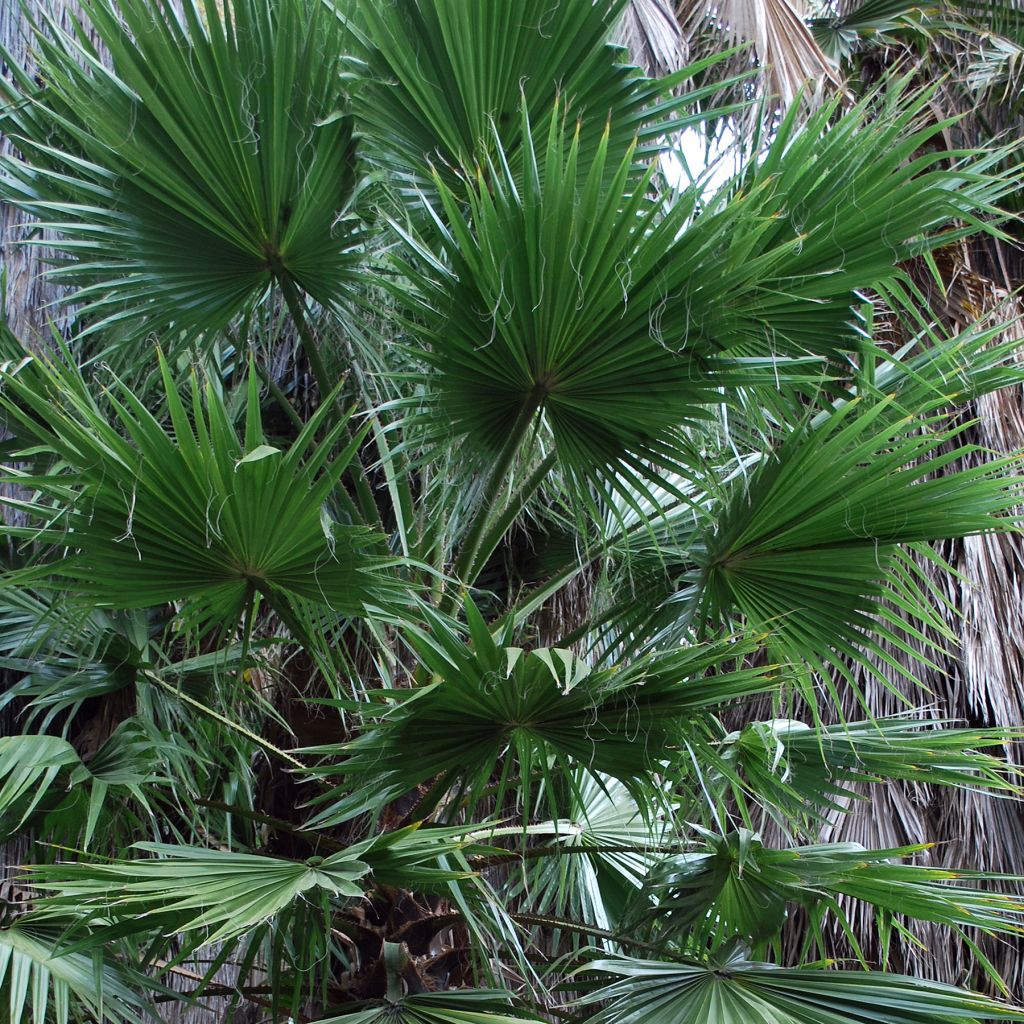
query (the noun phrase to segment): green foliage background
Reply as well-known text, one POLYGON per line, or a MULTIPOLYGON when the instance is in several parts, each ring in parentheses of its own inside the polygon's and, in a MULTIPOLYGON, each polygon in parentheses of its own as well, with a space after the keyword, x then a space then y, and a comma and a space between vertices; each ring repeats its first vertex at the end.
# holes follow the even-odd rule
MULTIPOLYGON (((924 846, 820 842, 822 829, 894 780, 1010 802, 1020 794, 1010 750, 1020 730, 953 721, 934 709, 926 683, 953 644, 943 542, 1016 533, 1020 495, 1017 454, 989 454, 951 403, 985 400, 1023 383, 1008 307, 954 300, 968 272, 947 273, 951 254, 1017 239, 1018 145, 1010 134, 970 141, 937 87, 895 65, 858 90, 780 104, 759 76, 770 55, 723 45, 738 23, 712 19, 676 71, 642 71, 611 39, 620 19, 639 16, 624 0, 382 0, 358 5, 307 0, 87 0, 83 26, 37 16, 28 67, 8 53, 0 91, 0 198, 39 219, 70 331, 46 339, 0 330, 8 546, 0 591, 0 659, 17 733, 0 739, 0 831, 32 845, 0 932, 2 1019, 146 1021, 209 1003, 225 1019, 493 1024, 517 1020, 739 1024, 1024 1020, 986 943, 1018 941, 1024 913, 1016 874, 936 860, 924 846), (973 991, 897 972, 915 921, 937 926, 970 953, 973 991), (678 139, 743 133, 736 173, 721 184, 679 173, 678 139), (878 687, 903 696, 894 714, 873 713, 878 687)), ((973 33, 1002 54, 1022 40, 1020 20, 1004 12, 868 4, 811 24, 814 53, 856 69, 867 34, 927 45, 973 33)), ((983 98, 1016 89, 1015 62, 984 51, 967 83, 983 98)))

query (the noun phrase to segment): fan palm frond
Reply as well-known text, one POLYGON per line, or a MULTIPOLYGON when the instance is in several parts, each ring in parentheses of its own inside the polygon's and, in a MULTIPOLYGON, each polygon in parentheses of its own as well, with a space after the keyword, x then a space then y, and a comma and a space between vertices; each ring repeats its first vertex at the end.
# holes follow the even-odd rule
POLYGON ((287 452, 267 444, 262 428, 258 385, 254 372, 248 379, 244 439, 238 437, 221 393, 209 383, 203 391, 193 380, 191 416, 164 365, 164 386, 173 428, 168 431, 125 386, 109 396, 113 423, 97 408, 69 369, 37 360, 4 375, 3 406, 21 433, 70 467, 71 473, 15 476, 20 486, 34 488, 49 501, 22 503, 7 499, 46 525, 43 533, 27 531, 35 541, 43 537, 75 553, 53 564, 52 573, 103 607, 135 608, 191 599, 198 618, 230 627, 257 591, 286 612, 287 595, 326 605, 342 615, 359 614, 395 589, 383 570, 389 562, 374 535, 364 527, 336 523, 330 512, 330 494, 357 447, 359 437, 340 452, 333 451, 348 423, 343 417, 314 446, 314 437, 332 410, 332 402, 325 402, 287 452))
POLYGON ((158 740, 138 722, 130 719, 122 723, 85 763, 67 740, 52 736, 31 734, 0 738, 0 776, 5 779, 0 795, 0 838, 7 839, 19 832, 50 792, 52 798, 63 788, 65 794, 83 792, 81 820, 83 847, 89 847, 109 790, 128 792, 144 809, 149 806, 143 787, 161 781, 157 768, 164 743, 158 740))
MULTIPOLYGON (((357 4, 352 20, 364 40, 369 81, 356 97, 360 118, 384 155, 397 169, 423 176, 432 170, 450 183, 455 172, 485 165, 499 154, 515 166, 522 162, 519 110, 528 110, 538 140, 547 136, 551 119, 566 116, 581 123, 581 150, 585 164, 597 150, 604 131, 609 131, 613 167, 638 139, 641 154, 655 151, 658 137, 703 118, 685 110, 708 91, 696 86, 692 95, 673 98, 670 94, 702 71, 700 64, 673 69, 669 77, 647 80, 624 60, 621 50, 608 44, 612 29, 626 8, 626 0, 602 0, 598 3, 549 5, 543 0, 509 0, 498 7, 461 0, 401 0, 394 4, 357 4)), ((666 46, 664 27, 658 36, 660 50, 666 46)))
POLYGON ((423 270, 407 264, 399 268, 418 288, 419 298, 409 313, 417 315, 430 346, 414 353, 431 367, 425 375, 427 437, 464 439, 463 454, 503 465, 538 431, 545 443, 548 430, 561 468, 584 485, 652 477, 651 461, 662 479, 680 458, 681 426, 707 420, 725 388, 787 380, 784 360, 721 359, 719 341, 688 325, 733 287, 721 267, 711 270, 730 236, 739 231, 748 207, 741 201, 717 215, 693 219, 700 196, 693 189, 668 206, 646 196, 648 177, 629 187, 633 154, 615 158, 606 133, 589 168, 582 167, 579 133, 566 133, 555 118, 543 147, 535 148, 529 122, 524 116, 521 135, 527 170, 524 180, 505 163, 495 164, 457 191, 437 180, 442 210, 431 210, 440 246, 417 245, 423 270))
POLYGON ((776 130, 762 158, 751 162, 736 181, 751 204, 751 231, 743 233, 742 250, 731 249, 727 271, 721 265, 705 268, 726 273, 730 288, 717 305, 706 308, 711 318, 700 328, 727 347, 739 347, 748 353, 825 354, 859 348, 854 305, 860 303, 855 293, 904 278, 900 262, 933 250, 976 230, 998 232, 1000 199, 1007 194, 1007 182, 997 168, 1013 148, 972 151, 937 150, 931 142, 955 121, 935 122, 930 113, 931 90, 910 90, 905 81, 893 81, 884 98, 872 93, 842 114, 835 99, 804 121, 793 108, 776 130))
POLYGON ((714 963, 698 964, 635 960, 624 958, 597 960, 589 965, 590 969, 618 980, 584 997, 583 1005, 608 1004, 589 1019, 601 1024, 704 1024, 710 1017, 720 1024, 893 1024, 979 1024, 988 1020, 1022 1020, 1021 1012, 989 998, 932 981, 876 972, 784 967, 747 961, 743 947, 737 947, 714 963))
POLYGON ((756 645, 735 639, 650 655, 621 668, 595 670, 567 649, 502 647, 491 637, 473 604, 466 604, 474 644, 470 648, 442 617, 425 608, 421 612, 432 632, 411 635, 410 642, 434 681, 424 686, 380 694, 395 703, 378 711, 360 707, 365 731, 349 743, 316 748, 316 752, 345 758, 340 763, 317 769, 318 776, 344 775, 347 783, 316 799, 315 804, 328 804, 310 823, 317 828, 340 822, 402 795, 437 777, 428 801, 417 812, 424 814, 450 791, 466 801, 470 813, 495 777, 499 804, 514 786, 525 809, 530 807, 534 775, 542 777, 554 817, 561 817, 554 794, 561 791, 573 763, 612 776, 629 787, 641 785, 651 766, 668 757, 692 718, 733 698, 775 689, 780 683, 776 666, 734 667, 756 645))
POLYGON ((4 1020, 10 1024, 38 1024, 47 1019, 63 1024, 80 1019, 78 1014, 82 1008, 96 1019, 108 1020, 115 1024, 138 1024, 151 1018, 147 1002, 137 993, 138 980, 121 967, 111 963, 97 962, 96 958, 81 952, 67 952, 61 948, 59 931, 17 922, 11 926, 0 929, 0 990, 3 994, 4 1020))
POLYGON ((1005 891, 1020 879, 989 874, 901 862, 921 849, 866 850, 858 844, 820 844, 777 850, 765 848, 756 834, 744 829, 722 836, 707 834, 707 850, 662 858, 646 879, 657 909, 652 912, 661 927, 677 937, 693 935, 716 946, 735 937, 751 943, 759 943, 779 933, 790 905, 806 907, 820 939, 820 917, 828 911, 844 918, 836 898, 843 896, 873 905, 881 918, 897 915, 935 922, 954 929, 974 928, 991 933, 1020 934, 1024 923, 1024 904, 1008 892, 979 888, 978 883, 1000 882, 1005 891))
POLYGON ((535 1018, 521 1012, 515 1012, 507 993, 500 990, 467 989, 447 992, 428 992, 406 995, 345 1014, 317 1021, 313 1024, 522 1024, 526 1022, 536 1024, 535 1018))
POLYGON ((305 862, 282 860, 264 856, 142 842, 134 847, 155 857, 122 862, 92 864, 82 861, 35 868, 32 880, 38 888, 57 892, 44 904, 50 908, 118 922, 146 932, 156 923, 168 935, 187 932, 202 932, 205 944, 237 936, 270 919, 307 891, 318 890, 346 899, 362 896, 366 887, 358 882, 369 873, 369 866, 349 851, 305 862))
POLYGON ((94 926, 75 946, 89 947, 109 941, 112 935, 144 935, 158 928, 165 937, 187 936, 186 949, 234 939, 272 921, 297 904, 333 899, 341 905, 363 896, 372 885, 402 884, 429 888, 470 876, 471 871, 438 866, 467 847, 477 851, 489 849, 463 840, 469 829, 419 829, 411 827, 371 838, 328 855, 299 860, 161 843, 137 843, 131 848, 149 856, 102 863, 82 860, 33 867, 31 884, 50 894, 41 901, 42 913, 78 916, 80 926, 94 926))
POLYGON ((544 839, 540 846, 532 849, 531 859, 525 864, 521 880, 512 879, 509 886, 509 898, 521 898, 532 914, 589 923, 613 932, 633 907, 648 871, 661 859, 661 846, 671 838, 671 825, 655 806, 641 808, 625 785, 613 778, 577 770, 563 797, 564 819, 531 826, 531 835, 544 839), (540 850, 550 849, 552 856, 538 855, 540 850))
POLYGON ((1019 500, 1015 481, 1004 475, 1013 461, 997 460, 959 473, 950 466, 966 449, 938 454, 942 445, 962 434, 962 428, 945 429, 938 423, 924 423, 922 433, 907 434, 908 421, 884 422, 885 402, 865 407, 855 402, 838 408, 812 428, 795 430, 776 452, 735 483, 703 544, 702 573, 691 593, 696 615, 710 623, 732 623, 735 610, 756 628, 773 631, 783 649, 809 657, 817 668, 829 663, 842 673, 841 655, 861 660, 860 644, 886 659, 890 658, 871 637, 880 635, 900 649, 907 647, 897 631, 910 628, 901 613, 931 622, 930 605, 910 570, 901 570, 898 545, 1012 528, 1015 520, 1007 515, 1019 500))
POLYGON ((982 791, 1011 796, 1020 792, 1015 767, 1000 756, 985 752, 986 748, 1004 750, 1017 734, 1012 730, 963 728, 947 721, 903 715, 873 720, 812 727, 798 721, 782 720, 751 723, 724 738, 720 767, 742 807, 750 801, 766 809, 778 808, 785 816, 808 814, 816 817, 824 811, 845 810, 858 782, 879 783, 893 780, 982 791))
POLYGON ((356 278, 363 235, 353 208, 359 182, 343 59, 343 28, 318 2, 256 0, 187 0, 180 4, 164 0, 96 0, 85 6, 90 31, 66 32, 50 17, 35 28, 43 88, 25 73, 0 86, 6 103, 1 126, 22 153, 3 157, 1 194, 59 232, 65 257, 58 277, 75 287, 95 331, 109 325, 137 335, 154 328, 215 330, 263 296, 273 282, 309 293, 325 304, 341 301, 356 278))

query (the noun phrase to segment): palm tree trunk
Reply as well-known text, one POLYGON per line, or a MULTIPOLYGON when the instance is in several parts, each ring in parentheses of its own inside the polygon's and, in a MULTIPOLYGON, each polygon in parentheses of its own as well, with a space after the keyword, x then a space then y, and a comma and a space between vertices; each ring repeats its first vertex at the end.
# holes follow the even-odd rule
MULTIPOLYGON (((0 265, 3 269, 5 290, 3 313, 15 334, 29 344, 34 344, 49 334, 47 308, 60 294, 60 289, 45 278, 42 273, 48 254, 42 247, 18 244, 32 238, 34 230, 30 219, 12 207, 0 203, 0 265)), ((13 3, 0 5, 0 43, 18 63, 24 66, 30 62, 31 41, 20 5, 13 3)), ((58 0, 57 6, 63 22, 70 22, 80 11, 76 0, 58 0)), ((28 10, 54 8, 43 0, 28 0, 28 10)), ((0 152, 14 148, 10 139, 0 136, 0 152)))

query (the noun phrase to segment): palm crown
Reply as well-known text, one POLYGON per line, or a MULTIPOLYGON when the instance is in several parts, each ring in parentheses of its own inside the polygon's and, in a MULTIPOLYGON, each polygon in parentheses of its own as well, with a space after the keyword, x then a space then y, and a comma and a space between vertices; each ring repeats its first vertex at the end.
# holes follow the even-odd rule
POLYGON ((22 732, 0 739, 2 832, 42 837, 21 880, 27 901, 0 932, 0 967, 10 1020, 145 1019, 175 1001, 247 1002, 274 1019, 484 1024, 557 1016, 604 1022, 890 1022, 1024 1020, 1008 1002, 884 971, 909 916, 967 935, 1019 935, 1024 909, 995 874, 920 863, 917 850, 814 843, 817 828, 863 788, 893 778, 1014 797, 1014 769, 992 753, 1015 737, 916 713, 848 721, 835 712, 867 673, 913 649, 924 664, 948 637, 919 558, 938 560, 930 541, 1014 529, 1020 483, 1011 458, 962 469, 973 450, 947 406, 1023 379, 996 324, 950 334, 933 322, 905 262, 1002 223, 1001 200, 1015 187, 1006 150, 946 150, 926 92, 896 80, 857 103, 779 119, 757 158, 719 190, 668 181, 662 156, 676 132, 730 115, 712 57, 662 79, 645 77, 609 39, 624 2, 395 0, 357 4, 305 0, 88 0, 89 31, 35 25, 38 77, 11 64, 0 122, 18 152, 3 160, 0 193, 54 231, 77 333, 42 350, 3 330, 0 402, 6 415, 11 551, 0 607, 2 654, 22 732), (853 906, 875 908, 880 954, 860 950, 848 920, 853 906), (895 352, 872 332, 873 307, 906 326, 913 343, 895 352), (836 930, 850 937, 850 963, 831 963, 836 930))

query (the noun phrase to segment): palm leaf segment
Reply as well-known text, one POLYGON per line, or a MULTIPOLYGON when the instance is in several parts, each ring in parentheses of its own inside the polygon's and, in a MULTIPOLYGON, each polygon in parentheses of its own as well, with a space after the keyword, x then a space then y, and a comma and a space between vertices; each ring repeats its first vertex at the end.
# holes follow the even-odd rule
POLYGON ((342 615, 358 615, 396 591, 384 568, 390 561, 372 550, 376 536, 363 527, 338 525, 329 512, 329 498, 359 439, 331 456, 347 424, 344 416, 314 448, 313 439, 335 404, 327 400, 286 452, 267 444, 261 427, 258 381, 250 374, 244 439, 239 439, 222 396, 211 382, 203 395, 194 381, 190 416, 164 364, 164 386, 173 429, 167 430, 126 387, 109 396, 113 424, 100 412, 68 370, 30 360, 6 375, 2 403, 22 436, 50 451, 71 470, 16 479, 53 500, 53 504, 24 503, 21 507, 48 525, 41 534, 30 534, 70 548, 74 555, 53 565, 53 575, 104 607, 133 608, 187 600, 202 621, 231 627, 248 599, 259 591, 280 610, 290 600, 309 600, 342 615))
POLYGON ((1013 460, 996 460, 969 470, 955 471, 951 464, 972 450, 968 447, 942 452, 942 445, 955 439, 963 428, 944 429, 937 423, 925 424, 923 432, 907 435, 908 420, 891 421, 885 401, 868 410, 853 401, 810 427, 798 429, 743 479, 738 477, 716 516, 715 526, 694 550, 704 567, 692 595, 698 617, 713 624, 730 623, 737 611, 754 627, 773 631, 780 647, 792 658, 809 658, 817 669, 828 663, 843 672, 840 655, 858 658, 856 645, 864 645, 891 664, 891 657, 872 636, 878 635, 914 656, 898 631, 912 629, 897 609, 931 622, 930 603, 899 545, 1011 528, 1016 520, 1002 517, 1017 502, 1017 484, 1005 474, 1013 460))
POLYGON ((48 1020, 63 1024, 81 1019, 77 1012, 72 1012, 72 1000, 78 1001, 95 1020, 108 1020, 115 1024, 137 1024, 152 1019, 151 1009, 138 994, 139 980, 122 967, 98 962, 91 956, 82 952, 58 951, 60 937, 52 928, 17 923, 0 929, 0 1011, 8 1024, 21 1024, 30 1020, 35 1024, 48 1020))
MULTIPOLYGON (((518 791, 524 808, 529 808, 534 775, 542 777, 550 800, 563 788, 574 764, 614 777, 629 787, 640 787, 652 768, 671 756, 691 720, 699 720, 706 709, 733 698, 774 689, 779 681, 774 667, 728 669, 755 646, 732 639, 642 658, 621 669, 593 670, 568 650, 544 647, 529 651, 497 645, 473 605, 466 603, 474 646, 468 647, 445 620, 428 609, 421 611, 432 631, 410 635, 410 642, 435 681, 417 688, 384 692, 396 705, 375 715, 364 711, 365 732, 345 745, 316 748, 319 753, 344 754, 344 762, 317 770, 322 775, 344 774, 346 785, 316 800, 330 803, 310 824, 323 827, 380 806, 436 777, 432 800, 451 792, 465 798, 470 811, 495 779, 498 805, 508 792, 518 791)), ((554 803, 554 818, 562 816, 554 803)))
POLYGON ((584 1004, 607 1003, 606 1007, 589 1019, 597 1024, 721 1024, 953 1024, 999 1020, 1023 1020, 1022 1013, 996 1001, 935 982, 879 972, 785 968, 749 961, 738 947, 715 962, 704 965, 625 959, 609 959, 592 962, 589 967, 619 980, 584 997, 584 1004))
POLYGON ((314 1024, 522 1024, 535 1018, 513 1012, 508 994, 500 990, 476 989, 470 990, 419 993, 405 996, 346 1014, 318 1021, 314 1024))
POLYGON ((23 73, 12 86, 0 81, 0 98, 10 101, 1 126, 25 156, 2 161, 2 197, 31 211, 61 234, 68 258, 61 277, 80 288, 77 298, 93 316, 92 331, 113 320, 139 333, 170 324, 214 330, 262 296, 272 281, 308 292, 324 303, 336 300, 351 281, 361 234, 350 210, 358 179, 340 55, 344 52, 341 25, 318 4, 295 0, 184 1, 93 0, 83 6, 109 61, 102 61, 84 29, 71 37, 49 20, 36 32, 43 90, 23 73))
POLYGON ((957 928, 972 927, 994 932, 1021 934, 1024 908, 1018 899, 970 884, 1000 878, 996 875, 898 862, 902 858, 920 852, 921 847, 892 850, 866 850, 858 844, 827 844, 768 850, 750 830, 742 829, 724 836, 708 835, 708 850, 661 859, 646 880, 656 900, 658 926, 673 936, 693 936, 716 945, 735 936, 755 944, 776 935, 785 922, 788 904, 806 907, 815 926, 828 909, 842 915, 836 897, 843 896, 868 902, 882 915, 900 914, 957 928))
POLYGON ((718 767, 732 787, 733 796, 742 807, 752 803, 789 822, 799 817, 820 818, 829 813, 847 809, 856 784, 899 779, 914 783, 973 789, 988 789, 1007 794, 1020 793, 1015 768, 1002 758, 983 751, 987 747, 1004 747, 1016 738, 1017 730, 957 728, 955 722, 899 716, 813 728, 802 721, 778 720, 752 723, 723 738, 718 767))
POLYGON ((363 896, 371 886, 399 885, 430 889, 471 874, 440 865, 458 856, 467 829, 419 829, 412 827, 369 838, 327 856, 298 861, 260 855, 155 843, 137 843, 132 849, 154 856, 104 863, 77 862, 34 866, 32 884, 51 893, 43 901, 44 910, 76 919, 80 947, 98 946, 119 935, 151 936, 156 925, 166 937, 180 935, 185 949, 236 938, 276 919, 288 921, 288 909, 328 899, 342 905, 363 896))
POLYGON ((5 840, 18 833, 37 809, 48 806, 47 795, 65 790, 71 803, 82 802, 83 845, 87 847, 91 841, 101 811, 111 788, 118 794, 128 793, 144 806, 148 804, 143 787, 161 781, 156 772, 157 760, 162 752, 154 742, 154 737, 136 719, 126 719, 88 761, 84 762, 69 742, 57 736, 27 734, 0 738, 0 778, 5 779, 0 789, 0 840, 5 840))
MULTIPOLYGON (((458 168, 471 168, 503 153, 515 165, 522 160, 519 110, 529 109, 541 138, 546 135, 558 97, 572 119, 582 121, 583 153, 593 155, 607 123, 611 121, 611 150, 618 158, 637 138, 644 145, 700 119, 700 115, 681 113, 682 101, 671 98, 672 90, 699 74, 704 65, 696 64, 658 82, 642 78, 638 69, 621 64, 621 52, 608 44, 611 27, 626 5, 625 0, 551 4, 544 0, 507 0, 499 5, 469 0, 399 0, 395 3, 354 5, 353 21, 364 44, 369 81, 356 98, 359 117, 389 164, 422 177, 432 168, 451 183, 458 168)), ((684 101, 691 108, 710 90, 698 87, 684 101)))

